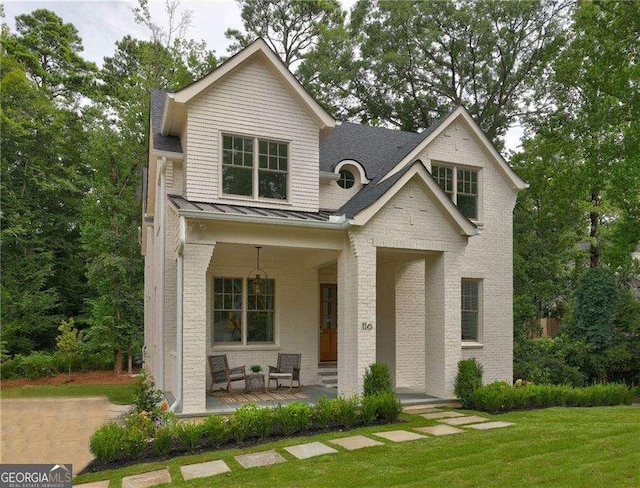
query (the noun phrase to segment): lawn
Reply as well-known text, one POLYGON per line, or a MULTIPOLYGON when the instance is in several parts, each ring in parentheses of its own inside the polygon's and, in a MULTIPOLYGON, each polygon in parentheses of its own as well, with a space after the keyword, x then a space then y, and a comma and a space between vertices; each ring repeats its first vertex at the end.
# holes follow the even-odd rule
POLYGON ((245 449, 222 450, 175 458, 162 462, 141 464, 118 470, 83 475, 75 479, 76 483, 110 479, 110 488, 118 487, 123 476, 169 467, 174 486, 195 487, 217 486, 222 487, 276 487, 280 486, 295 487, 431 486, 464 487, 636 487, 640 485, 640 409, 636 406, 590 408, 554 408, 492 416, 481 414, 490 418, 515 422, 511 427, 486 431, 469 430, 465 433, 396 444, 386 441, 386 445, 354 451, 347 451, 333 445, 339 453, 299 461, 280 448, 305 442, 320 441, 357 434, 368 435, 375 431, 431 425, 437 423, 415 415, 403 415, 404 424, 363 428, 347 433, 330 433, 314 436, 293 438, 245 449), (179 466, 216 459, 225 459, 232 472, 212 478, 183 481, 179 466), (289 461, 283 464, 244 470, 234 459, 234 455, 276 448, 289 461))
POLYGON ((128 404, 132 402, 134 394, 134 384, 69 384, 67 385, 30 385, 13 388, 4 388, 0 389, 0 398, 22 398, 45 397, 106 396, 110 402, 117 404, 128 404))

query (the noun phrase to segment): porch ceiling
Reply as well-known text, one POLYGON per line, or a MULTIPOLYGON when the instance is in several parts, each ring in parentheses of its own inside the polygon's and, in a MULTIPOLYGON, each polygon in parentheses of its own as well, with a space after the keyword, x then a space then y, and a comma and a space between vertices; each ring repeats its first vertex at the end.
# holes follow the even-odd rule
MULTIPOLYGON (((260 257, 261 267, 266 267, 269 263, 278 264, 296 265, 317 268, 336 261, 338 252, 319 249, 299 248, 293 247, 266 245, 262 245, 260 252, 260 257)), ((213 258, 216 262, 239 263, 255 266, 256 262, 256 250, 255 245, 245 244, 223 243, 217 243, 213 258)))

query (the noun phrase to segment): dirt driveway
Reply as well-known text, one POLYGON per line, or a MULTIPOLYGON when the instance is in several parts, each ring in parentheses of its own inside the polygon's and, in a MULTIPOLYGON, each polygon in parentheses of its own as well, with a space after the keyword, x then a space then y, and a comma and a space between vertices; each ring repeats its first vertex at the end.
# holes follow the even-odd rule
POLYGON ((72 463, 74 475, 81 471, 93 458, 89 451, 89 439, 98 427, 110 419, 117 417, 127 410, 129 406, 112 404, 104 397, 85 397, 81 398, 50 398, 0 399, 0 463, 39 463, 44 464, 53 463, 57 464, 72 463))

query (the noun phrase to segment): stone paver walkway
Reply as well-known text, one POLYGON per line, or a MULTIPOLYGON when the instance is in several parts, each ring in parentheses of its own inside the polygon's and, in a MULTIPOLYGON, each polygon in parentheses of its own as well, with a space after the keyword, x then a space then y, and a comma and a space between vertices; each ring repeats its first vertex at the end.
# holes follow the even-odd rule
POLYGON ((496 421, 494 422, 490 422, 482 423, 478 424, 468 425, 466 427, 478 430, 487 430, 491 429, 507 427, 515 424, 511 422, 501 421, 496 421))
POLYGON ((285 458, 274 450, 265 451, 259 452, 236 456, 235 458, 238 463, 245 468, 257 467, 280 463, 288 461, 285 458))
POLYGON ((437 426, 424 427, 420 427, 413 429, 422 433, 426 433, 435 436, 441 436, 462 433, 466 431, 452 426, 446 425, 435 425, 437 426))
POLYGON ((417 440, 426 438, 426 436, 405 430, 396 430, 394 431, 378 432, 373 434, 373 435, 387 439, 394 442, 403 442, 417 440))
POLYGON ((171 483, 171 478, 168 469, 160 469, 162 470, 152 471, 136 475, 129 476, 122 478, 122 488, 145 488, 164 483, 171 483))
POLYGON ((447 418, 453 418, 466 416, 464 414, 452 411, 443 411, 441 412, 429 413, 420 415, 424 418, 431 420, 437 420, 447 418))
MULTIPOLYGON (((513 422, 499 421, 489 422, 488 418, 476 415, 467 415, 458 412, 438 410, 429 406, 416 405, 402 410, 414 415, 420 415, 428 420, 439 422, 436 426, 414 427, 413 431, 405 429, 372 433, 371 435, 394 442, 402 442, 426 439, 431 436, 441 436, 464 433, 465 429, 486 430, 511 426, 513 422), (456 427, 461 425, 464 429, 456 427)), ((216 475, 233 471, 223 460, 205 462, 181 466, 180 469, 185 480, 216 475)), ((236 456, 235 460, 244 468, 251 468, 287 462, 287 459, 275 450, 269 450, 236 456)), ((122 478, 122 488, 143 488, 162 483, 170 483, 171 479, 167 469, 122 478)), ((302 460, 327 454, 340 452, 321 442, 312 442, 282 448, 298 459, 302 460)), ((328 441, 349 451, 368 447, 387 445, 364 435, 355 435, 333 439, 328 441)), ((108 481, 77 485, 86 488, 107 488, 108 481)))
POLYGON ((455 426, 471 424, 483 422, 486 422, 488 419, 484 417, 473 415, 475 416, 465 416, 453 418, 445 418, 438 421, 446 424, 455 426))
POLYGON ((311 443, 301 444, 283 448, 288 452, 295 457, 299 459, 305 459, 326 454, 337 453, 338 451, 320 442, 313 442, 311 443))
POLYGON ((384 443, 371 439, 362 435, 355 435, 357 436, 343 437, 345 438, 334 439, 329 442, 340 446, 348 450, 354 450, 363 448, 367 447, 382 446, 385 444, 384 443))
POLYGON ((123 414, 130 407, 126 405, 115 405, 109 402, 106 397, 94 397, 72 398, 55 397, 57 398, 25 398, 0 400, 0 410, 2 414, 0 433, 0 464, 61 464, 72 463, 74 475, 84 469, 93 458, 89 450, 89 439, 98 428, 109 420, 123 414))
POLYGON ((185 480, 188 480, 196 478, 207 477, 216 475, 231 471, 228 465, 222 460, 218 460, 214 461, 206 462, 201 463, 186 465, 180 467, 182 475, 185 480))

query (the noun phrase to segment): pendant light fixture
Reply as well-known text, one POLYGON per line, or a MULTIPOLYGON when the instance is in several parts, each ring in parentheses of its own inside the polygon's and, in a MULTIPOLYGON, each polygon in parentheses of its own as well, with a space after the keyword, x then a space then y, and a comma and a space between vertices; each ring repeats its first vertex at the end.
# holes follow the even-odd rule
POLYGON ((248 279, 249 278, 251 287, 251 291, 253 295, 261 295, 266 294, 266 287, 268 276, 266 272, 260 267, 260 252, 261 246, 255 246, 257 253, 257 267, 249 273, 248 279))

